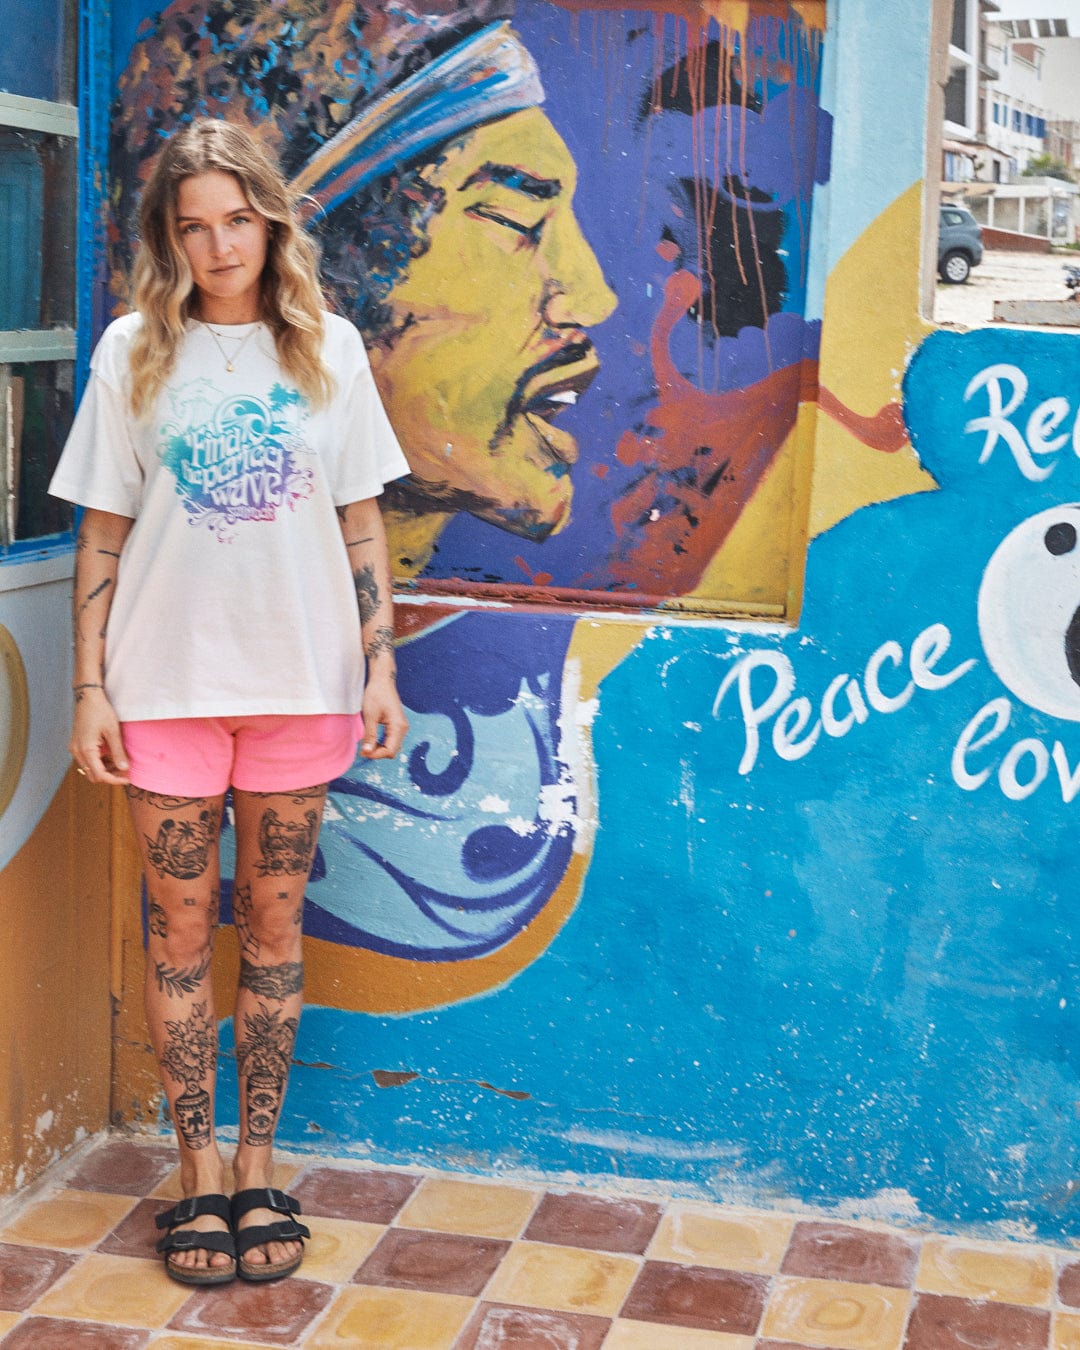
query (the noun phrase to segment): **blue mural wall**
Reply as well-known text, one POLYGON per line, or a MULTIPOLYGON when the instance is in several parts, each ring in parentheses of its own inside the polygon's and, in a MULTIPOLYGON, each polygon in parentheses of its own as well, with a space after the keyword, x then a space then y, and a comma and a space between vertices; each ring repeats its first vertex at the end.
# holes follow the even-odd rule
MULTIPOLYGON (((774 310, 710 341, 708 362, 669 333, 676 372, 712 399, 794 370, 795 395, 726 409, 711 453, 769 421, 764 468, 730 519, 738 572, 754 554, 737 530, 789 535, 809 550, 798 625, 598 616, 585 598, 556 608, 470 610, 411 594, 401 602, 401 682, 413 725, 404 759, 377 775, 360 766, 334 786, 308 902, 309 997, 281 1131, 287 1145, 453 1168, 618 1175, 751 1204, 806 1202, 841 1212, 1068 1237, 1076 1228, 1075 920, 1071 911, 1072 815, 1080 784, 1080 671, 1077 356, 1070 338, 1004 331, 930 335, 917 315, 919 233, 930 4, 916 0, 882 9, 861 0, 842 6, 760 4, 750 31, 744 6, 717 4, 714 36, 731 58, 769 50, 751 146, 788 281, 774 310), (813 491, 792 471, 778 516, 766 467, 805 423, 814 446, 813 491), (783 111, 802 149, 770 181, 770 117, 783 111), (796 220, 813 208, 813 226, 795 249, 796 220)), ((541 540, 473 504, 457 512, 420 570, 427 590, 471 574, 611 593, 622 561, 610 507, 628 481, 616 450, 626 433, 648 438, 663 379, 645 359, 663 303, 663 285, 642 260, 673 244, 705 293, 708 268, 659 221, 693 158, 700 109, 648 153, 609 111, 622 58, 647 84, 658 30, 684 43, 683 10, 661 30, 639 6, 620 11, 618 33, 589 14, 536 2, 513 14, 514 30, 538 63, 549 116, 579 169, 576 222, 618 305, 594 326, 601 374, 568 424, 582 447, 571 524, 541 540)), ((642 577, 669 579, 668 598, 682 601, 716 568, 663 558, 665 498, 640 520, 642 577)), ((158 19, 135 0, 114 6, 115 68, 121 78, 158 19)), ((115 174, 130 177, 129 105, 122 106, 115 174)), ((222 1112, 236 1120, 231 1073, 221 1074, 222 1112)), ((206 34, 170 51, 182 66, 206 34)), ((296 129, 267 103, 268 126, 296 129)))

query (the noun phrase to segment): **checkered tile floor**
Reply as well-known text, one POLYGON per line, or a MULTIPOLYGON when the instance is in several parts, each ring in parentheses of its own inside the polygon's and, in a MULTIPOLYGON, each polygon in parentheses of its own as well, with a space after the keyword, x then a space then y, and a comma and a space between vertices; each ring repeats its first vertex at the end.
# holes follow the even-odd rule
POLYGON ((274 1180, 298 1196, 314 1234, 300 1275, 277 1284, 192 1291, 169 1281, 153 1252, 153 1215, 177 1196, 175 1151, 163 1144, 118 1136, 99 1144, 73 1167, 69 1164, 0 1220, 0 1345, 6 1350, 224 1350, 304 1347, 313 1350, 750 1350, 1080 1350, 1080 1253, 1032 1245, 983 1242, 853 1223, 462 1178, 309 1159, 283 1161, 274 1180))

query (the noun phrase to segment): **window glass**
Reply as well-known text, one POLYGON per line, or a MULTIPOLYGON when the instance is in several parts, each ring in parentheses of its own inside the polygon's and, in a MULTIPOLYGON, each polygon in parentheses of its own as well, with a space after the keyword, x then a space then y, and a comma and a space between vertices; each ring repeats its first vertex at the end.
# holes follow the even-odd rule
POLYGON ((10 486, 0 527, 0 543, 7 544, 71 529, 73 512, 69 504, 48 496, 46 489, 71 424, 74 408, 74 362, 53 362, 13 363, 0 367, 0 409, 6 433, 0 440, 4 450, 3 477, 10 486))
POLYGON ((73 327, 75 318, 75 237, 76 157, 74 140, 21 129, 0 127, 0 331, 73 327))
POLYGON ((76 102, 74 46, 77 12, 72 0, 34 0, 32 22, 28 5, 14 22, 6 22, 0 49, 0 91, 22 97, 71 104, 76 102))

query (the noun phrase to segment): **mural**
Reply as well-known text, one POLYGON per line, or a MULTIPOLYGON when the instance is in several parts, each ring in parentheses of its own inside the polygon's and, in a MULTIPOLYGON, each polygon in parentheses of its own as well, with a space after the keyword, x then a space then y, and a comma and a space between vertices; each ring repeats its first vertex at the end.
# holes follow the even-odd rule
POLYGON ((921 212, 927 5, 847 6, 823 37, 823 5, 775 3, 602 7, 546 4, 398 7, 177 3, 160 12, 134 0, 113 7, 120 97, 114 128, 114 289, 129 248, 133 193, 156 138, 192 110, 253 116, 312 198, 334 300, 365 332, 393 416, 415 441, 417 473, 388 502, 398 569, 417 589, 401 607, 401 676, 413 726, 405 758, 379 774, 359 765, 335 785, 307 913, 310 992, 282 1134, 290 1144, 461 1169, 622 1174, 741 1203, 814 1204, 841 1213, 1065 1239, 1076 1235, 1077 942, 1071 890, 1075 801, 1080 794, 1077 362, 1069 338, 1024 333, 928 334, 916 307, 921 212), (811 538, 799 626, 681 621, 739 596, 765 618, 795 620, 804 537, 811 538), (452 606, 433 589, 548 599, 548 609, 452 606), (652 608, 634 621, 605 612, 615 604, 652 608), (875 71, 873 117, 859 74, 875 71), (798 454, 813 439, 813 481, 798 454))
MULTIPOLYGON (((420 588, 473 589, 603 602, 704 604, 745 584, 715 568, 720 550, 795 436, 800 399, 814 390, 819 321, 805 316, 813 190, 826 180, 829 119, 819 108, 821 5, 723 5, 691 22, 679 11, 578 13, 573 5, 523 4, 514 15, 496 3, 447 6, 433 13, 357 6, 343 13, 307 1, 245 10, 186 0, 143 27, 122 71, 114 128, 113 293, 123 297, 139 183, 163 133, 194 114, 247 117, 257 125, 304 197, 332 303, 363 331, 383 397, 414 469, 383 501, 396 570, 420 588), (535 54, 554 50, 558 57, 542 69, 535 54)), ((310 894, 309 938, 338 947, 352 974, 333 996, 355 1007, 403 1010, 481 991, 535 958, 573 906, 588 857, 595 815, 588 703, 581 700, 633 642, 586 644, 557 615, 501 617, 426 607, 407 612, 400 681, 413 726, 407 759, 387 772, 361 763, 334 788, 310 894)), ((776 613, 783 609, 792 506, 762 499, 759 515, 787 517, 772 546, 776 613)), ((749 603, 769 588, 769 566, 758 555, 749 603)))

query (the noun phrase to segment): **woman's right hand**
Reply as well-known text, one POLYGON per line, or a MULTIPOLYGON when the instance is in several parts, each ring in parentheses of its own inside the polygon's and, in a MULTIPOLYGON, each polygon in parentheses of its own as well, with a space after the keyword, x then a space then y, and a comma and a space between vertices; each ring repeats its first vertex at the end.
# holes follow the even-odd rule
POLYGON ((119 721, 103 689, 94 687, 86 687, 76 691, 73 728, 69 749, 76 766, 83 771, 89 782, 121 786, 128 784, 128 763, 122 740, 119 721))

